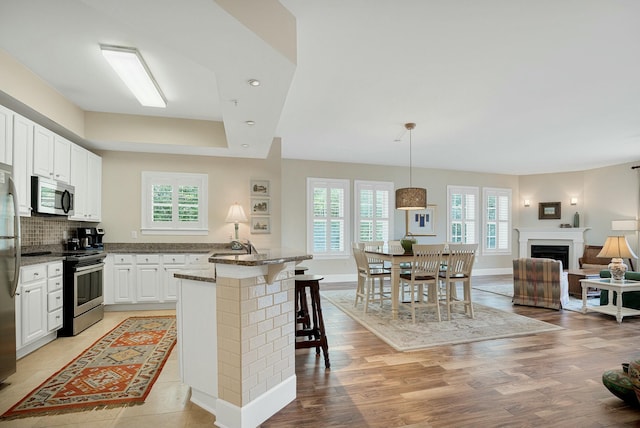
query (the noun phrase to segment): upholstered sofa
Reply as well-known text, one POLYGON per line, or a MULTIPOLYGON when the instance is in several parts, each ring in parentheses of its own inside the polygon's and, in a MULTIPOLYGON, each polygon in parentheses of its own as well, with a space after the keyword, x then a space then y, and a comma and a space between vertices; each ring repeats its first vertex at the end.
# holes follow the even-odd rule
POLYGON ((512 302, 516 305, 520 305, 541 307, 559 310, 569 303, 568 286, 567 273, 563 271, 562 261, 544 258, 520 258, 513 261, 514 296, 512 302))
MULTIPOLYGON (((622 304, 624 308, 625 307, 635 309, 640 309, 640 292, 636 291, 623 293, 623 300, 622 304)), ((640 281, 640 272, 627 271, 625 274, 625 279, 640 281)), ((600 305, 607 305, 609 300, 609 294, 612 292, 601 292, 600 297, 600 305)), ((602 270, 600 273, 600 277, 605 278, 610 278, 610 272, 607 270, 602 270)), ((617 293, 612 291, 613 295, 613 304, 615 305, 617 301, 617 293)))
POLYGON ((583 255, 578 260, 580 269, 584 269, 595 268, 601 269, 606 268, 611 261, 610 258, 597 257, 601 250, 602 250, 603 246, 593 245, 584 245, 583 255))

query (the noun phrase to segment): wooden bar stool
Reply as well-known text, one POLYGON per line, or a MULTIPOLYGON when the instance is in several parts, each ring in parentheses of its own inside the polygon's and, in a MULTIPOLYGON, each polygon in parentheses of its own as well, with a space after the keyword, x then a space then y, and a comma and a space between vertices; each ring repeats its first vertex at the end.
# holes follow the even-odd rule
POLYGON ((294 271, 295 275, 303 275, 308 269, 308 267, 300 265, 294 267, 294 271))
POLYGON ((319 281, 324 278, 319 275, 295 275, 296 308, 295 349, 311 348, 315 346, 317 355, 320 355, 320 347, 324 355, 325 367, 330 368, 328 349, 328 344, 326 336, 320 300, 319 285, 319 281), (309 298, 311 304, 309 305, 307 299, 309 298))

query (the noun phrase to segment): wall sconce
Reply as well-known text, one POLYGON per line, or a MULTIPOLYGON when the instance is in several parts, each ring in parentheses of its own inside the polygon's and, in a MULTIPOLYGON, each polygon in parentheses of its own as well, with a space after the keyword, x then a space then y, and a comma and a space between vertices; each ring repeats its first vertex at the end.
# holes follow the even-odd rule
POLYGON ((570 204, 572 205, 576 205, 578 201, 578 198, 577 197, 574 197, 570 198, 570 204))
POLYGON ((523 203, 524 205, 524 207, 529 207, 530 205, 530 200, 526 199, 525 199, 523 203))

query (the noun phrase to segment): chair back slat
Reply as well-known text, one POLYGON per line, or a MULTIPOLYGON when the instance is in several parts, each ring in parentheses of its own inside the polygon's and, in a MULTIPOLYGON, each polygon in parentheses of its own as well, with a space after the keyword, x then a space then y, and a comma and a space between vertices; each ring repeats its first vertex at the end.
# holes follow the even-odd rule
POLYGON ((447 272, 450 277, 457 276, 469 276, 471 273, 478 245, 479 244, 449 244, 449 254, 447 266, 447 272))
POLYGON ((418 277, 430 276, 437 277, 442 259, 442 254, 445 248, 444 244, 434 244, 430 245, 420 244, 415 244, 412 246, 413 254, 413 261, 411 273, 414 278, 420 276, 418 277))

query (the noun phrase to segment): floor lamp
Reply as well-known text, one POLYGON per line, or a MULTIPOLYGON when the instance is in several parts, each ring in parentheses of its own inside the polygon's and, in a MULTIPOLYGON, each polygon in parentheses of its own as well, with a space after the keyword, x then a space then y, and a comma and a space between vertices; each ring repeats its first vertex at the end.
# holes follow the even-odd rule
MULTIPOLYGON (((640 222, 637 220, 613 220, 610 228, 614 231, 634 231, 636 238, 636 254, 640 254, 640 238, 639 233, 640 227, 640 222)), ((635 265, 633 259, 629 259, 631 266, 630 266, 632 271, 635 271, 640 262, 636 256, 635 265)))

